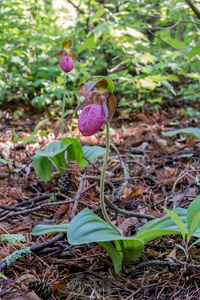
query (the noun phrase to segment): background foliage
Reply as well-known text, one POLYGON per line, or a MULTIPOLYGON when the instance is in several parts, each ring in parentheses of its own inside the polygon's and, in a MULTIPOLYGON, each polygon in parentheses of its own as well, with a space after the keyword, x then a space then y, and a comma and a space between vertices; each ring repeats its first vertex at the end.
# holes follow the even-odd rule
MULTIPOLYGON (((115 83, 115 91, 118 101, 118 107, 123 107, 129 112, 140 107, 153 111, 159 108, 174 104, 178 107, 198 100, 200 95, 199 88, 199 82, 200 76, 198 72, 200 45, 199 41, 200 29, 200 3, 196 2, 193 8, 189 0, 172 0, 126 1, 116 0, 111 2, 107 0, 101 1, 74 1, 12 0, 2 0, 1 5, 0 74, 0 104, 30 105, 41 108, 51 105, 60 106, 63 92, 63 81, 57 58, 46 60, 61 48, 62 41, 67 37, 72 40, 72 50, 86 63, 76 61, 74 70, 68 74, 67 92, 69 96, 68 100, 68 109, 77 102, 76 89, 82 78, 92 75, 98 75, 109 76, 115 83)), ((185 111, 185 115, 199 113, 188 107, 185 111)))

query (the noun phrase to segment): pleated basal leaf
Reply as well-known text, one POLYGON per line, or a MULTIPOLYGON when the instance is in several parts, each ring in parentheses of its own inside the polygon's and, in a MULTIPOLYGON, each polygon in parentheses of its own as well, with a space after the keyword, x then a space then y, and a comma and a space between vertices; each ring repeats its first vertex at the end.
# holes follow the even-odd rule
POLYGON ((130 241, 136 246, 134 247, 139 249, 143 248, 144 242, 136 238, 132 238, 123 236, 114 231, 106 222, 97 216, 93 213, 87 208, 79 213, 71 222, 67 233, 68 237, 69 243, 75 245, 85 244, 95 242, 101 242, 117 240, 130 241))

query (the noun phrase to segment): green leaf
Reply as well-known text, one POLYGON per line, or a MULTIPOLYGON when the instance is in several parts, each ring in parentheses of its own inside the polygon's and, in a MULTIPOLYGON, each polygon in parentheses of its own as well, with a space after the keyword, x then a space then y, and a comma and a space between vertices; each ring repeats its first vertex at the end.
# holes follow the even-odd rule
POLYGON ((200 43, 199 43, 195 45, 190 52, 187 53, 187 54, 190 60, 193 56, 200 54, 200 43))
POLYGON ((200 238, 198 239, 194 242, 192 243, 191 247, 199 243, 200 243, 200 238))
POLYGON ((63 84, 64 82, 64 78, 60 76, 59 75, 56 79, 59 84, 63 84))
POLYGON ((90 211, 88 208, 86 208, 76 215, 70 224, 67 235, 68 235, 68 239, 70 244, 77 245, 90 243, 95 242, 99 243, 100 242, 110 241, 115 240, 113 241, 119 240, 130 241, 134 249, 138 249, 140 253, 140 251, 143 246, 144 245, 142 241, 136 238, 132 238, 123 236, 117 233, 103 220, 90 211))
POLYGON ((63 232, 67 232, 69 225, 70 224, 61 224, 57 225, 37 225, 32 232, 32 235, 40 235, 50 233, 63 232))
POLYGON ((33 106, 37 105, 39 107, 44 107, 44 106, 49 104, 51 103, 51 99, 43 95, 42 96, 38 96, 34 97, 31 101, 31 103, 33 106))
POLYGON ((3 274, 0 272, 0 278, 2 278, 6 280, 9 278, 7 277, 3 274))
POLYGON ((198 225, 198 224, 200 220, 199 213, 200 215, 200 195, 199 195, 191 202, 187 210, 187 220, 189 236, 191 237, 195 230, 198 225))
POLYGON ((100 244, 106 251, 110 257, 113 263, 115 271, 116 274, 120 273, 122 269, 122 257, 116 249, 116 248, 109 243, 107 242, 101 242, 97 243, 100 244))
POLYGON ((7 160, 0 158, 0 162, 4 164, 9 164, 9 162, 7 160))
POLYGON ((68 149, 67 150, 67 160, 70 161, 77 161, 79 163, 79 167, 85 167, 87 165, 87 161, 84 158, 83 150, 82 149, 80 144, 78 140, 74 138, 62 138, 62 142, 65 146, 69 145, 68 149))
POLYGON ((98 21, 98 20, 104 13, 105 12, 103 8, 99 8, 96 12, 90 19, 90 23, 98 21))
POLYGON ((174 222, 178 227, 182 235, 183 239, 184 241, 185 239, 186 227, 184 223, 183 223, 179 217, 174 211, 170 211, 169 209, 163 207, 163 208, 174 222))
POLYGON ((200 139, 200 129, 198 128, 193 127, 191 128, 182 129, 166 132, 162 132, 163 135, 168 136, 173 136, 177 134, 188 134, 197 138, 200 139))
POLYGON ((1 238, 2 242, 8 242, 12 244, 17 244, 21 242, 26 242, 26 238, 20 233, 18 234, 1 234, 1 238))
POLYGON ((140 39, 138 40, 142 39, 147 41, 148 40, 146 36, 142 33, 133 28, 127 27, 126 28, 126 33, 137 39, 140 39))
POLYGON ((50 133, 54 132, 54 130, 44 130, 40 132, 39 131, 39 135, 42 137, 45 136, 50 133))
POLYGON ((33 134, 34 135, 37 133, 41 126, 42 126, 48 122, 49 120, 50 119, 46 119, 42 120, 38 123, 34 129, 33 134))
POLYGON ((52 143, 48 146, 43 149, 42 151, 40 150, 37 151, 36 154, 43 157, 49 158, 50 161, 52 161, 59 172, 61 174, 64 172, 67 167, 65 159, 65 152, 67 148, 72 144, 70 143, 66 144, 68 145, 62 145, 64 144, 60 141, 58 141, 52 143))
MULTIPOLYGON (((134 242, 131 240, 115 240, 116 249, 117 249, 120 254, 121 252, 122 259, 124 263, 128 263, 136 260, 141 256, 144 245, 142 244, 138 244, 134 242)), ((132 237, 131 239, 133 239, 132 237)))
MULTIPOLYGON (((172 219, 171 219, 169 215, 166 216, 162 218, 150 221, 141 228, 138 232, 136 236, 136 238, 143 240, 145 244, 146 243, 156 238, 160 237, 164 235, 173 234, 181 234, 181 233, 179 229, 172 219)), ((188 233, 187 222, 187 210, 182 208, 176 208, 178 209, 173 210, 179 217, 186 227, 186 234, 188 233)), ((198 228, 193 234, 194 237, 196 237, 200 238, 200 228, 198 228)))
MULTIPOLYGON (((172 219, 171 219, 169 215, 166 216, 162 218, 150 221, 141 228, 138 232, 136 236, 136 238, 142 239, 145 243, 162 236, 164 235, 173 234, 181 234, 179 229, 172 219)), ((174 210, 174 211, 185 225, 187 224, 186 217, 187 209, 178 208, 174 210)))
POLYGON ((169 43, 172 47, 177 48, 181 48, 185 47, 185 44, 181 41, 177 40, 167 37, 167 39, 165 39, 167 43, 169 43))
POLYGON ((37 137, 35 137, 32 133, 30 136, 25 136, 22 140, 23 142, 23 146, 26 146, 26 144, 31 143, 33 143, 37 141, 37 137))
POLYGON ((110 31, 111 31, 113 27, 113 23, 109 22, 105 22, 101 23, 95 26, 93 30, 94 36, 94 41, 96 42, 100 37, 100 36, 106 32, 110 33, 110 31))
POLYGON ((186 254, 186 250, 182 245, 176 244, 175 245, 179 248, 186 254))
POLYGON ((179 77, 178 76, 173 74, 171 74, 167 75, 167 76, 170 81, 179 82, 179 77))
POLYGON ((83 146, 82 148, 84 157, 91 162, 95 159, 100 156, 105 155, 106 149, 102 147, 98 146, 83 146))
POLYGON ((77 54, 78 53, 79 53, 88 48, 89 52, 92 52, 93 48, 95 47, 96 43, 94 40, 94 37, 92 36, 84 40, 84 42, 78 46, 77 54))
POLYGON ((49 157, 51 158, 58 154, 62 153, 64 151, 68 148, 69 144, 65 145, 62 145, 64 144, 60 141, 56 141, 58 142, 53 142, 46 147, 45 148, 44 147, 42 151, 40 150, 37 151, 36 154, 44 157, 49 157))
POLYGON ((190 238, 197 229, 200 228, 200 211, 194 218, 190 226, 190 228, 188 225, 189 230, 188 231, 188 241, 190 238))
POLYGON ((45 182, 49 181, 51 178, 52 167, 52 163, 50 161, 47 157, 43 157, 39 155, 35 154, 33 157, 33 163, 36 174, 45 182))

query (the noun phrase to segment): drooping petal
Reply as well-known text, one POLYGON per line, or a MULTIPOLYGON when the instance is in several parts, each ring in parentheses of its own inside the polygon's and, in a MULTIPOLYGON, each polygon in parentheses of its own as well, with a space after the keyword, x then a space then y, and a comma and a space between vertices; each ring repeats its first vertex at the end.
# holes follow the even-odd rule
POLYGON ((65 56, 61 57, 61 58, 59 62, 61 68, 64 72, 68 73, 73 69, 74 63, 73 65, 73 61, 70 57, 66 56, 65 56))
POLYGON ((105 119, 102 105, 93 104, 85 107, 81 113, 78 119, 78 127, 83 136, 89 136, 94 134, 98 131, 99 131, 102 126, 105 122, 105 119))

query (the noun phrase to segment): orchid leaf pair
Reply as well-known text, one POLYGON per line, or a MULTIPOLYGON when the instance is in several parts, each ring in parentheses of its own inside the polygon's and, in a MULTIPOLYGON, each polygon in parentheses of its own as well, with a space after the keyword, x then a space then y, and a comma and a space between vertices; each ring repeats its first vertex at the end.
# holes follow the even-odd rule
MULTIPOLYGON (((103 220, 97 216, 88 209, 87 208, 82 211, 72 220, 70 224, 50 225, 41 225, 36 227, 32 233, 32 234, 37 235, 53 232, 67 232, 68 239, 71 244, 76 245, 86 244, 96 242, 104 248, 112 260, 116 274, 121 271, 123 263, 127 263, 136 260, 140 257, 145 244, 159 237, 171 234, 181 234, 184 238, 182 228, 185 228, 184 234, 186 234, 188 242, 192 236, 198 238, 190 247, 191 247, 200 242, 200 215, 199 211, 200 207, 200 195, 195 198, 188 208, 189 209, 178 208, 172 211, 167 210, 168 214, 162 218, 157 219, 150 221, 141 228, 135 237, 126 237, 118 234, 103 220), (114 241, 114 245, 110 244, 109 241, 114 241), (176 219, 173 218, 176 214, 176 219), (180 229, 180 223, 182 224, 180 229)), ((178 247, 182 249, 184 247, 178 247)))
POLYGON ((81 146, 77 139, 73 138, 63 138, 59 141, 53 142, 46 147, 42 150, 37 151, 33 158, 33 163, 36 174, 45 182, 49 181, 51 178, 52 168, 53 164, 61 175, 67 168, 67 164, 71 161, 76 161, 82 169, 84 167, 88 164, 88 161, 91 162, 98 157, 105 154, 105 148, 98 146, 87 146, 81 147, 81 146), (65 161, 67 157, 67 162, 65 161))

